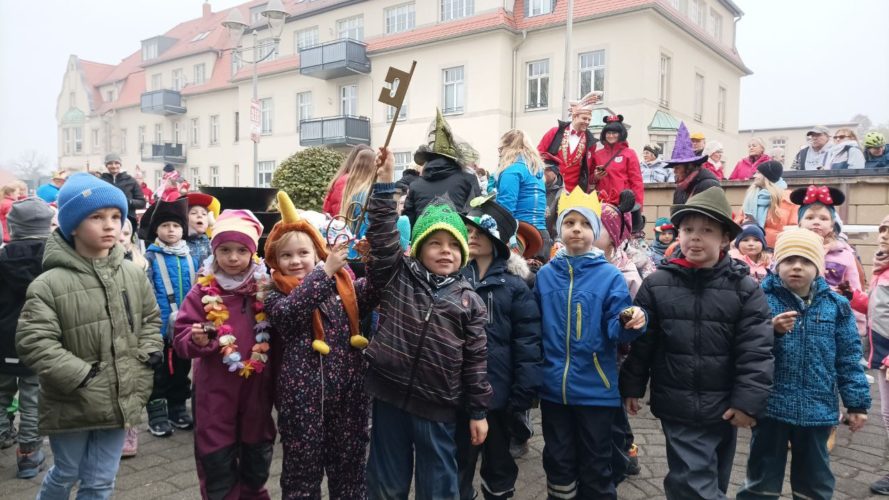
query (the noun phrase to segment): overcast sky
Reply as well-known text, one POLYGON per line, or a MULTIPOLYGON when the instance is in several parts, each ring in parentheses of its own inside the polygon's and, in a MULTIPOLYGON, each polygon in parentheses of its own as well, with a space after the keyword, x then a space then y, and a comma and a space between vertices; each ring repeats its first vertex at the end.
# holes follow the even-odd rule
MULTIPOLYGON (((739 53, 755 74, 742 79, 740 102, 740 129, 845 121, 858 113, 868 114, 875 124, 889 121, 889 0, 858 0, 843 2, 820 0, 734 0, 746 14, 739 24, 737 42, 739 53)), ((57 157, 55 108, 68 56, 72 54, 93 61, 115 64, 139 48, 140 40, 161 34, 180 22, 200 16, 202 0, 0 0, 0 166, 29 149, 36 149, 54 164, 57 157)), ((243 2, 240 0, 211 0, 214 12, 243 2)))

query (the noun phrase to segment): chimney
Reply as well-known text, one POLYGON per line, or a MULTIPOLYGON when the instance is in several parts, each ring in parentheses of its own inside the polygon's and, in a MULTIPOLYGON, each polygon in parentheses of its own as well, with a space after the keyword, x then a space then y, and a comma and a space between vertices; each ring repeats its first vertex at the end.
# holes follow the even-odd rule
POLYGON ((211 7, 210 3, 207 1, 205 1, 202 6, 202 17, 205 19, 209 18, 212 14, 211 7))

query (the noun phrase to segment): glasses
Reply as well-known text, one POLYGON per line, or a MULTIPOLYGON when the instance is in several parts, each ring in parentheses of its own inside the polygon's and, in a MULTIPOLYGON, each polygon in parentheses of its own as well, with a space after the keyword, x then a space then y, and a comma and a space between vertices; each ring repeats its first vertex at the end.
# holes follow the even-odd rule
POLYGON ((852 136, 844 135, 834 135, 833 138, 835 140, 840 140, 845 139, 850 137, 852 136))

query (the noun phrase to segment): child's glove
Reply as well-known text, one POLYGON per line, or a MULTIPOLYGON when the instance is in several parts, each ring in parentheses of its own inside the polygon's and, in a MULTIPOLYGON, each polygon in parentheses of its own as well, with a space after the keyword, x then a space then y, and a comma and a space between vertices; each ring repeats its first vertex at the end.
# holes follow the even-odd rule
POLYGON ((161 351, 157 351, 150 354, 148 359, 146 363, 150 368, 155 369, 161 365, 163 361, 163 355, 161 351))
POLYGON ((96 377, 100 370, 99 366, 99 362, 95 362, 91 365, 91 369, 83 380, 78 386, 78 388, 82 388, 86 387, 90 380, 96 377))

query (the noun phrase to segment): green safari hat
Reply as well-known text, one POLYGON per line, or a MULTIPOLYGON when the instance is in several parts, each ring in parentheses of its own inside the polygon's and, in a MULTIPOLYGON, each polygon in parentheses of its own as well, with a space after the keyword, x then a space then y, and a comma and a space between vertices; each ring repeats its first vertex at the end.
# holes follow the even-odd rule
POLYGON ((733 240, 743 229, 732 219, 732 209, 722 188, 713 187, 691 197, 686 203, 672 206, 670 210, 671 214, 670 221, 678 229, 682 218, 690 214, 695 213, 712 218, 727 228, 733 240))

